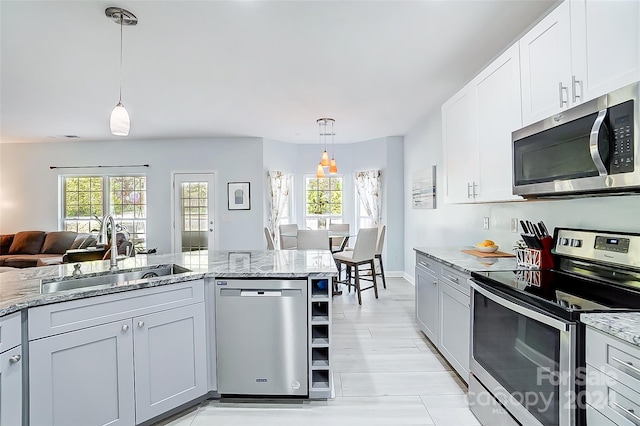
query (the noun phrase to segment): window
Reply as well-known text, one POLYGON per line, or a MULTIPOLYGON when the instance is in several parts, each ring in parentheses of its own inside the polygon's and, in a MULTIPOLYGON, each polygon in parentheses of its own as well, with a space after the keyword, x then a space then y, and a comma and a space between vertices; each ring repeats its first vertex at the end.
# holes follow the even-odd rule
POLYGON ((63 207, 64 211, 63 226, 64 230, 86 233, 99 231, 102 218, 108 212, 113 216, 116 223, 126 228, 130 238, 140 247, 144 248, 146 239, 146 219, 147 215, 146 200, 146 176, 71 176, 63 178, 63 207))
POLYGON ((357 216, 357 220, 358 230, 364 228, 368 228, 376 226, 371 218, 367 213, 366 208, 363 203, 361 197, 356 193, 357 216))
POLYGON ((327 229, 330 223, 343 223, 342 188, 342 177, 327 177, 323 178, 307 177, 306 182, 305 213, 305 226, 310 229, 327 229))

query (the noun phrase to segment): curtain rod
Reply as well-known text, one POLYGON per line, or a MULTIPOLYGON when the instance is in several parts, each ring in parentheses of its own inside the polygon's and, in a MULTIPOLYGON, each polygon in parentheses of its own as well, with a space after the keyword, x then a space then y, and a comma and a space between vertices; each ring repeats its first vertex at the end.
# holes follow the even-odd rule
POLYGON ((50 169, 65 169, 86 168, 110 168, 133 167, 149 167, 149 164, 142 164, 140 165, 101 165, 79 166, 49 166, 50 169))

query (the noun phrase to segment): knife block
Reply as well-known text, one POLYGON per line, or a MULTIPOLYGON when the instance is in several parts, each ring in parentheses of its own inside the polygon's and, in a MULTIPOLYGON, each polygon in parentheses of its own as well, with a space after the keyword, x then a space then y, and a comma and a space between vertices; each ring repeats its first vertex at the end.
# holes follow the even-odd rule
POLYGON ((551 248, 553 244, 553 239, 550 237, 545 237, 541 241, 544 248, 542 250, 538 249, 525 248, 520 251, 522 253, 516 253, 516 257, 518 266, 533 269, 549 269, 553 268, 553 258, 551 254, 551 248))

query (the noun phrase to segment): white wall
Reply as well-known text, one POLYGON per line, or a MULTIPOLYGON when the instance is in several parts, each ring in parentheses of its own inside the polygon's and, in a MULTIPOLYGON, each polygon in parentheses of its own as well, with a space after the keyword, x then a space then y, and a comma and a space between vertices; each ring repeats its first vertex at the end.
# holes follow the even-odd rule
POLYGON ((404 272, 414 277, 415 255, 413 248, 420 246, 452 246, 471 245, 488 238, 494 240, 500 246, 502 251, 511 251, 516 240, 520 239, 520 234, 510 232, 510 218, 528 219, 534 222, 543 220, 551 232, 556 227, 570 227, 635 232, 640 232, 640 195, 581 198, 568 200, 550 200, 464 205, 443 204, 443 171, 441 111, 438 107, 404 137, 404 175, 405 259, 404 272), (436 182, 437 194, 436 198, 437 208, 433 210, 411 209, 411 178, 413 173, 437 165, 436 182), (490 230, 482 230, 482 220, 484 216, 490 217, 490 230))
POLYGON ((27 144, 0 144, 0 233, 11 233, 28 229, 49 230, 58 230, 59 194, 58 182, 60 175, 98 173, 103 174, 146 173, 148 180, 148 235, 147 248, 157 247, 159 253, 169 253, 171 248, 171 172, 215 172, 216 178, 216 247, 221 250, 238 249, 263 249, 262 223, 264 204, 263 147, 261 138, 220 138, 212 139, 146 141, 125 140, 94 142, 78 142, 27 144), (251 210, 228 211, 227 206, 227 181, 249 181, 251 186, 251 210), (133 164, 150 164, 150 168, 115 168, 52 169, 48 166, 127 165, 133 164))

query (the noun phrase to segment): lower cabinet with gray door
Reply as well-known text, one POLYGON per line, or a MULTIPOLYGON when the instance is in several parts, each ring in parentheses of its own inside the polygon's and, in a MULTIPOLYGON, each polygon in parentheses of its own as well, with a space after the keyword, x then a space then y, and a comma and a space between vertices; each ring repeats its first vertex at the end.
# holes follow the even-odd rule
POLYGON ((72 424, 113 425, 129 425, 138 424, 202 396, 207 393, 206 346, 203 293, 203 280, 182 283, 36 307, 29 310, 29 423, 36 425, 72 424))
POLYGON ((467 281, 470 276, 444 265, 441 270, 442 272, 439 282, 440 340, 438 348, 443 355, 464 381, 468 384, 470 345, 470 289, 467 281))
POLYGON ((470 274, 457 270, 422 253, 417 251, 416 256, 415 281, 415 298, 416 320, 419 327, 464 381, 468 384, 470 345, 470 291, 468 281, 470 274))
POLYGON ((415 272, 415 304, 416 320, 418 325, 423 332, 436 347, 439 343, 439 311, 438 278, 441 268, 440 264, 434 260, 420 253, 417 252, 415 272))
POLYGON ((22 425, 22 367, 24 362, 22 358, 21 331, 21 313, 17 312, 4 317, 0 318, 0 425, 22 425))

